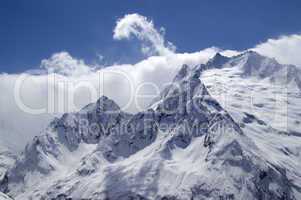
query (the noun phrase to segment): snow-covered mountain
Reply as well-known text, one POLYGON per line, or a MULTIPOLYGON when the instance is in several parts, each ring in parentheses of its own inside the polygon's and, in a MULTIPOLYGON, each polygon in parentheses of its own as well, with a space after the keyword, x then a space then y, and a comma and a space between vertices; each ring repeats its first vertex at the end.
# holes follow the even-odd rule
MULTIPOLYGON (((232 112, 233 117, 240 115, 240 119, 237 119, 237 122, 248 121, 257 121, 262 124, 262 120, 268 125, 282 133, 301 136, 301 124, 299 119, 301 111, 301 93, 299 85, 301 76, 301 69, 293 65, 281 65, 274 59, 262 56, 257 53, 252 51, 248 51, 240 55, 229 58, 224 58, 225 62, 220 66, 216 67, 212 67, 202 66, 206 69, 202 74, 202 79, 212 95, 220 102, 227 111, 232 112), (249 112, 261 116, 261 120, 251 118, 245 114, 249 112)), ((218 61, 222 55, 218 54, 207 63, 214 62, 217 57, 218 61)), ((266 132, 271 132, 271 129, 266 132)))
POLYGON ((277 62, 276 59, 263 56, 254 51, 247 51, 239 55, 229 58, 224 56, 219 53, 216 54, 213 58, 209 60, 207 64, 202 66, 205 69, 230 68, 234 67, 235 68, 240 69, 240 75, 244 77, 256 77, 262 79, 268 79, 272 82, 277 84, 286 85, 292 85, 289 87, 295 86, 301 90, 301 69, 296 66, 292 65, 284 65, 277 62))
POLYGON ((274 60, 250 51, 230 58, 218 54, 205 65, 191 67, 184 65, 178 73, 171 84, 164 89, 147 110, 133 115, 122 111, 114 101, 104 96, 94 103, 88 105, 78 112, 64 114, 60 119, 54 119, 44 132, 27 145, 22 155, 5 175, 5 179, 0 182, 0 190, 17 199, 171 199, 225 199, 264 200, 277 199, 296 200, 301 198, 301 154, 301 142, 300 125, 296 121, 301 112, 300 91, 294 87, 299 87, 300 79, 299 69, 291 65, 281 65, 274 60), (279 124, 285 117, 280 108, 275 105, 279 101, 293 107, 285 113, 293 115, 285 118, 293 121, 283 126, 279 124), (284 85, 294 86, 293 92, 281 91, 284 85), (252 104, 247 103, 249 98, 260 97, 252 104), (284 81, 286 74, 291 76, 284 81), (272 94, 278 95, 274 100, 272 94))

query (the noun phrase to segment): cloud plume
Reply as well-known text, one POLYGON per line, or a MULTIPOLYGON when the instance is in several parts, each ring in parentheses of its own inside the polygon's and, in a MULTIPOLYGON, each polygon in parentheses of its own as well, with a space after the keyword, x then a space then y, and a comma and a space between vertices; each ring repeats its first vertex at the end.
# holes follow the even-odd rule
POLYGON ((149 20, 145 17, 141 15, 134 13, 136 14, 127 14, 122 18, 118 20, 114 29, 114 33, 113 38, 117 40, 126 39, 130 39, 131 35, 137 37, 142 43, 142 52, 148 55, 167 55, 173 53, 175 50, 175 46, 170 42, 165 42, 164 35, 165 29, 161 27, 160 32, 155 28, 153 22, 149 20))

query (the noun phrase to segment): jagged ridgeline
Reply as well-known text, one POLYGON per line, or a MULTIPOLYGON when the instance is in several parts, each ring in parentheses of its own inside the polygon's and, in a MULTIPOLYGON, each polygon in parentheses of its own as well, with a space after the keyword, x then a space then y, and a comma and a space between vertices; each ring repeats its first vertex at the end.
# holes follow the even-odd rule
MULTIPOLYGON (((134 114, 126 113, 112 100, 104 96, 94 103, 88 105, 78 112, 64 114, 61 118, 53 120, 41 136, 37 136, 26 148, 13 167, 5 175, 5 181, 1 181, 1 190, 16 199, 108 199, 112 200, 127 199, 170 199, 189 200, 193 199, 246 200, 270 200, 274 199, 297 200, 294 191, 301 190, 289 180, 286 174, 286 169, 260 156, 262 152, 233 119, 210 94, 200 78, 202 71, 215 67, 219 68, 225 65, 234 65, 236 60, 243 59, 246 54, 230 59, 218 54, 205 65, 193 67, 183 66, 174 79, 172 84, 164 89, 161 93, 145 111, 134 114)), ((247 76, 253 74, 254 70, 252 62, 243 74, 247 76)), ((275 69, 273 73, 278 73, 279 69, 275 63, 275 69)), ((249 51, 248 55, 255 54, 249 51)))

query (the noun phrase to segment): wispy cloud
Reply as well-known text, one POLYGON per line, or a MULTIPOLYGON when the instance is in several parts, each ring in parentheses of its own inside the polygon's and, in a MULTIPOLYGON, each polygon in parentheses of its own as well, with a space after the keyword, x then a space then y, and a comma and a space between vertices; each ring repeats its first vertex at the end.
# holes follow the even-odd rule
POLYGON ((161 27, 159 31, 155 28, 153 22, 145 17, 141 15, 134 13, 136 14, 127 14, 122 18, 118 20, 114 29, 114 33, 113 38, 117 40, 126 39, 130 39, 132 35, 136 37, 142 41, 142 52, 148 55, 167 55, 173 53, 176 49, 174 45, 170 42, 166 42, 164 37, 165 29, 161 27))

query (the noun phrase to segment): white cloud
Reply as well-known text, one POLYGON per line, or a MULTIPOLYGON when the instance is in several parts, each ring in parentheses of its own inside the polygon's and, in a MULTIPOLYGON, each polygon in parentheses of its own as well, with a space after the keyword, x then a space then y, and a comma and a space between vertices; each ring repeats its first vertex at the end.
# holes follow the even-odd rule
POLYGON ((287 64, 293 64, 299 66, 297 67, 301 67, 301 58, 300 54, 301 50, 301 35, 299 34, 295 34, 293 35, 284 36, 274 39, 269 39, 265 42, 258 45, 254 47, 253 51, 254 50, 263 55, 276 58, 280 63, 287 64))
POLYGON ((92 69, 91 67, 85 64, 83 60, 75 59, 67 52, 61 52, 53 54, 51 58, 42 60, 41 63, 41 67, 42 69, 46 69, 49 73, 56 73, 69 76, 71 75, 76 76, 83 74, 89 73, 92 69))
POLYGON ((127 14, 122 18, 118 20, 114 29, 114 33, 113 38, 117 40, 125 39, 129 39, 132 35, 136 37, 143 42, 142 51, 144 53, 147 55, 167 55, 173 53, 175 50, 175 46, 170 42, 165 42, 164 36, 165 30, 163 27, 159 33, 155 28, 153 22, 149 20, 145 17, 135 13, 136 14, 127 14))
MULTIPOLYGON (((2 94, 0 97, 0 139, 6 146, 15 150, 22 150, 26 142, 28 142, 33 136, 38 134, 47 124, 48 122, 53 116, 47 113, 39 115, 32 115, 25 112, 18 106, 15 97, 14 90, 16 82, 25 74, 0 74, 0 90, 2 94)), ((44 107, 47 102, 47 79, 44 75, 32 76, 22 83, 20 93, 20 97, 24 100, 24 104, 36 109, 44 107)))
POLYGON ((223 55, 229 57, 236 56, 242 53, 241 51, 231 50, 220 50, 219 52, 223 55))

